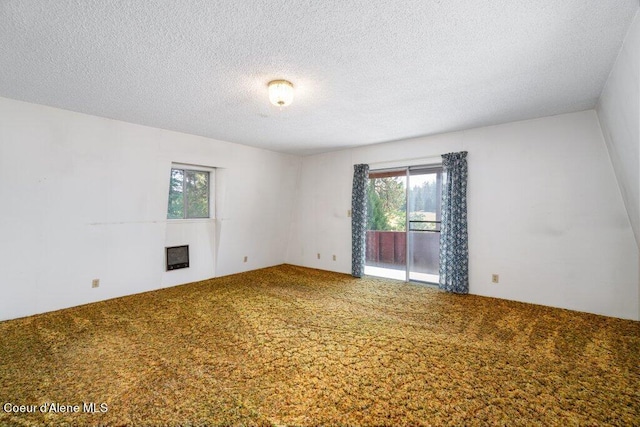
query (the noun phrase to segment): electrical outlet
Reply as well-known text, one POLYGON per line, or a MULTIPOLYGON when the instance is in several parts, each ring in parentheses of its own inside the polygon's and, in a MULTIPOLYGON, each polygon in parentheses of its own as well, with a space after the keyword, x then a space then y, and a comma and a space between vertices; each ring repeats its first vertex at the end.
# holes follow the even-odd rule
POLYGON ((321 257, 320 253, 317 253, 317 259, 320 259, 321 257))
POLYGON ((248 256, 244 256, 243 262, 246 263, 248 260, 248 256))
POLYGON ((496 284, 499 283, 499 275, 497 274, 492 274, 492 283, 496 284))
POLYGON ((100 280, 98 279, 93 279, 92 282, 92 288, 98 288, 99 286, 100 280))
POLYGON ((333 261, 336 261, 336 255, 334 254, 332 258, 333 258, 333 261))

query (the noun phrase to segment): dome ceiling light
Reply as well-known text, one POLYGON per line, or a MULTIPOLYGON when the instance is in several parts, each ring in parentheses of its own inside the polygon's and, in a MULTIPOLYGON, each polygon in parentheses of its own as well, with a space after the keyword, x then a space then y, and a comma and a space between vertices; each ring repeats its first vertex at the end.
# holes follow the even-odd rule
POLYGON ((286 80, 274 80, 268 83, 269 95, 270 102, 274 105, 279 107, 283 107, 287 106, 291 104, 293 100, 294 90, 293 84, 286 80))

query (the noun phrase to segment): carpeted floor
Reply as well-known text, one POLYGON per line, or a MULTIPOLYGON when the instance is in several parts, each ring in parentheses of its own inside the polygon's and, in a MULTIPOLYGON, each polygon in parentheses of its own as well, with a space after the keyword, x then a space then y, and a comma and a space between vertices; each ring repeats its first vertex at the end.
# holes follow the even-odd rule
POLYGON ((483 297, 447 295, 429 287, 371 278, 356 280, 348 276, 286 265, 0 323, 0 425, 149 425, 156 426, 265 425, 640 425, 640 323, 483 297), (42 412, 43 404, 78 406, 78 412, 42 412), (18 413, 16 405, 36 406, 36 413, 18 413), (87 413, 82 403, 94 402, 96 413, 87 413))

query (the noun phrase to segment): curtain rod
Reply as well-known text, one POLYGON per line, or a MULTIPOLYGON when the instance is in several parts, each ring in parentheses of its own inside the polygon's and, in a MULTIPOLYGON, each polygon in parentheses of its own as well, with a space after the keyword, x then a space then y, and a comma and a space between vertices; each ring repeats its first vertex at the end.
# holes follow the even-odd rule
POLYGON ((376 168, 376 166, 379 166, 379 169, 397 169, 404 168, 410 166, 436 166, 441 164, 442 160, 441 156, 430 156, 432 157, 412 158, 408 158, 390 161, 368 162, 369 166, 372 168, 376 168))

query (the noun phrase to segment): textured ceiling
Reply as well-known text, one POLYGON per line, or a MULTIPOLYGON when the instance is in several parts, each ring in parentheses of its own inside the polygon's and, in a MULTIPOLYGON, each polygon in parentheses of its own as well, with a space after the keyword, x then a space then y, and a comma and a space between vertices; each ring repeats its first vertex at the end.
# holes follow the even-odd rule
POLYGON ((177 0, 173 1, 59 0, 0 0, 0 96, 290 153, 307 154, 593 108, 597 100, 639 4, 638 0, 409 0, 405 1, 357 0, 177 0), (269 104, 266 84, 274 78, 287 78, 297 87, 293 105, 282 110, 269 104))

